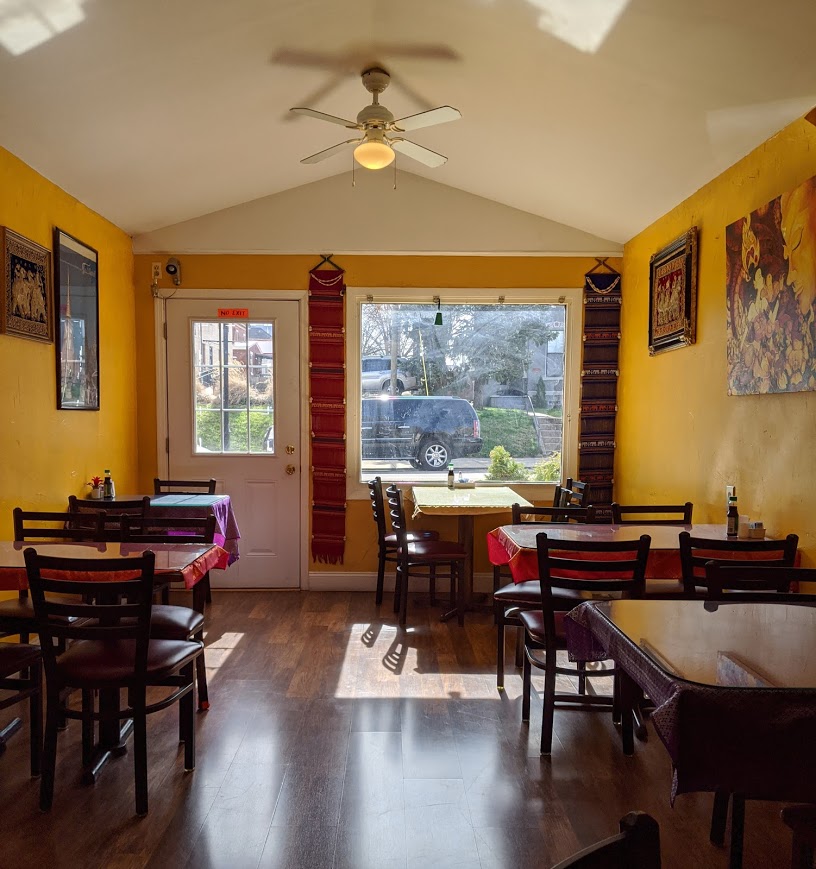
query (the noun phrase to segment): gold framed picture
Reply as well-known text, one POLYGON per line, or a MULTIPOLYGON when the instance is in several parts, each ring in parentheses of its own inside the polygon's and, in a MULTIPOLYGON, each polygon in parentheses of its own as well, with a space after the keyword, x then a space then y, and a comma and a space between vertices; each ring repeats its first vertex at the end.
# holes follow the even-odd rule
POLYGON ((0 227, 0 236, 2 240, 3 275, 3 302, 0 308, 0 330, 6 334, 51 343, 53 339, 53 298, 51 252, 8 228, 0 227))
POLYGON ((692 227, 689 231, 653 255, 650 262, 649 323, 649 351, 651 355, 695 343, 696 335, 697 276, 697 227, 692 227))

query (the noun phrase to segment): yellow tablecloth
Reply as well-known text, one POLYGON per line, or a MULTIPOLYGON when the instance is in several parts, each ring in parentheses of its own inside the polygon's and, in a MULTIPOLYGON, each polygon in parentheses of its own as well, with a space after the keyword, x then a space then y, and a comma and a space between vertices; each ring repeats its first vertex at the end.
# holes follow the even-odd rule
POLYGON ((464 488, 451 490, 446 487, 414 486, 410 497, 414 504, 414 518, 420 514, 433 515, 472 515, 507 512, 513 504, 517 503, 524 507, 532 507, 531 503, 506 486, 491 487, 464 488))

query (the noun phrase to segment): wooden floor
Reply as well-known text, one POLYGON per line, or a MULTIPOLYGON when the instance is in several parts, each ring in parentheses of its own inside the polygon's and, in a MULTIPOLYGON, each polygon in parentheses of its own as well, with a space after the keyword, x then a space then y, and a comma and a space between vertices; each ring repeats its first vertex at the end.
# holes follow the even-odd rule
MULTIPOLYGON (((710 795, 681 796, 672 810, 669 804, 670 768, 667 755, 651 729, 648 744, 636 743, 636 757, 624 758, 608 712, 556 711, 553 756, 538 757, 540 701, 534 698, 534 716, 529 728, 520 722, 520 677, 512 670, 504 697, 495 690, 495 630, 489 616, 469 616, 466 629, 438 622, 438 610, 410 605, 408 630, 397 629, 388 604, 377 610, 372 595, 340 593, 216 593, 208 615, 207 655, 212 709, 197 716, 198 762, 195 772, 184 774, 174 707, 149 719, 150 813, 144 820, 134 816, 132 760, 128 755, 112 761, 95 787, 81 786, 78 721, 60 735, 54 808, 47 816, 38 811, 38 782, 27 777, 27 736, 18 733, 0 759, 0 867, 227 867, 231 869, 325 867, 372 869, 546 867, 615 830, 618 819, 630 809, 646 810, 659 820, 665 869, 727 867, 727 854, 707 842, 710 795)), ((747 804, 745 869, 787 866, 790 843, 776 804, 747 804)))

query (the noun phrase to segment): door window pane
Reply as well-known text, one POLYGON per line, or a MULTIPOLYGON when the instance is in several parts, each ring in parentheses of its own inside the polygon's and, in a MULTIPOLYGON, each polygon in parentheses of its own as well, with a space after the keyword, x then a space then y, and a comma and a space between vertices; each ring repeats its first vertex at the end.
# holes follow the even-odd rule
POLYGON ((220 321, 197 321, 192 323, 192 357, 195 417, 194 434, 194 451, 236 454, 274 453, 274 323, 220 321))
POLYGON ((443 305, 440 324, 435 304, 361 304, 360 386, 361 390, 361 480, 379 474, 389 480, 419 481, 443 477, 450 462, 467 480, 552 482, 560 480, 563 439, 564 360, 567 305, 563 304, 443 305))

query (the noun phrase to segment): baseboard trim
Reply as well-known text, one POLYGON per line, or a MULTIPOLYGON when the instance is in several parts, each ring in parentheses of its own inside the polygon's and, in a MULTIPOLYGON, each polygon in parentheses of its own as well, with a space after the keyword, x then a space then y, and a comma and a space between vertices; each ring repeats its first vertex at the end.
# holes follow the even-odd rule
MULTIPOLYGON (((308 584, 304 586, 304 590, 317 591, 331 591, 376 592, 376 573, 357 572, 313 571, 308 574, 308 584)), ((493 573, 476 573, 474 577, 474 590, 478 592, 491 592, 493 587, 493 573)), ((384 583, 385 592, 394 592, 394 573, 386 573, 384 583)))

